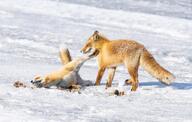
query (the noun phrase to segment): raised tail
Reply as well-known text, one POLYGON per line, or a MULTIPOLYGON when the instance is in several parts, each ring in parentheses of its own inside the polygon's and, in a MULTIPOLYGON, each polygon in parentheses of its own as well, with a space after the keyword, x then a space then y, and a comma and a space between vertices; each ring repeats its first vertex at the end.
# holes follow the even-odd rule
POLYGON ((60 48, 59 56, 60 56, 61 63, 64 65, 70 62, 71 60, 72 62, 72 60, 69 50, 66 48, 60 48))
POLYGON ((152 55, 145 49, 144 49, 141 55, 140 59, 140 63, 143 68, 154 77, 163 83, 167 85, 171 84, 172 81, 175 80, 175 76, 171 73, 158 64, 152 55))

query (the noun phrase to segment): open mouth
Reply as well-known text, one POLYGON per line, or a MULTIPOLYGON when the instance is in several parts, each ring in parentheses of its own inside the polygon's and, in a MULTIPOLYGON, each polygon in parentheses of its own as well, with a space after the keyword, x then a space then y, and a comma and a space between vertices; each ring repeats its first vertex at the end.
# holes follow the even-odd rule
POLYGON ((99 50, 98 50, 94 48, 87 48, 89 49, 85 49, 87 50, 83 52, 82 50, 81 53, 82 51, 84 54, 88 54, 89 57, 95 57, 99 54, 99 50))
POLYGON ((29 81, 33 84, 38 83, 42 82, 40 81, 42 80, 37 80, 35 81, 33 80, 29 81))
POLYGON ((89 56, 90 57, 95 57, 99 54, 99 50, 91 48, 90 47, 89 52, 86 53, 90 53, 89 56))
POLYGON ((91 52, 92 48, 89 48, 87 49, 83 52, 85 54, 91 52))
POLYGON ((43 80, 39 80, 33 81, 32 79, 31 83, 35 86, 39 88, 43 87, 42 83, 40 82, 43 80))

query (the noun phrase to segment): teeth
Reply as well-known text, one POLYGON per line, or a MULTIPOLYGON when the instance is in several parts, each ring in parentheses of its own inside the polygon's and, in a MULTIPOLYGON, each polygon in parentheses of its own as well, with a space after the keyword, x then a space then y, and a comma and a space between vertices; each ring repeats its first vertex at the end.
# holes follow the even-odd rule
POLYGON ((90 51, 88 52, 92 53, 93 52, 93 48, 90 48, 90 51))
POLYGON ((90 51, 91 49, 92 48, 87 48, 85 51, 86 53, 90 51))

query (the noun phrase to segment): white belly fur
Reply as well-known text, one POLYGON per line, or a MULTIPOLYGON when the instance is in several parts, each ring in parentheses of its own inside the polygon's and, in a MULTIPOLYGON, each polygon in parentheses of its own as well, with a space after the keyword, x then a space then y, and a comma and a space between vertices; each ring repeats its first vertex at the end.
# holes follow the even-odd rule
POLYGON ((64 75, 63 79, 56 85, 60 87, 66 88, 70 87, 72 85, 77 84, 77 80, 76 75, 77 77, 76 72, 72 71, 74 72, 72 72, 65 76, 64 75))

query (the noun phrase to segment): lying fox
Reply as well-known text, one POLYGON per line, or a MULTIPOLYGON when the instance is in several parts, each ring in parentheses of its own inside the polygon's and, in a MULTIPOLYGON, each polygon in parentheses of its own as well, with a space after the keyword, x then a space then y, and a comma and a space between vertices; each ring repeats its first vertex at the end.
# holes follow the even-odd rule
POLYGON ((60 52, 60 57, 61 61, 63 64, 62 68, 58 70, 48 74, 47 75, 43 77, 39 76, 37 76, 30 82, 32 83, 36 86, 39 87, 43 87, 48 88, 46 87, 56 86, 59 88, 75 88, 79 87, 76 85, 87 85, 91 83, 90 81, 86 81, 81 78, 78 73, 80 69, 80 68, 83 64, 83 63, 96 55, 96 51, 89 55, 85 55, 81 57, 77 58, 73 60, 71 60, 71 57, 69 52, 68 49, 62 49, 60 52))
POLYGON ((81 50, 81 52, 86 53, 87 53, 91 50, 94 49, 98 51, 98 61, 99 69, 96 80, 95 85, 99 85, 102 77, 106 68, 107 68, 109 72, 106 87, 111 87, 113 78, 115 74, 116 68, 119 64, 124 64, 127 69, 129 73, 131 78, 130 80, 126 80, 126 82, 131 84, 132 86, 131 91, 135 91, 138 87, 138 71, 139 65, 140 65, 153 76, 163 83, 169 85, 175 78, 173 74, 172 74, 157 63, 153 56, 148 51, 143 45, 135 41, 131 40, 114 40, 112 41, 103 36, 97 31, 95 31, 91 37, 90 36, 87 42, 81 50))

